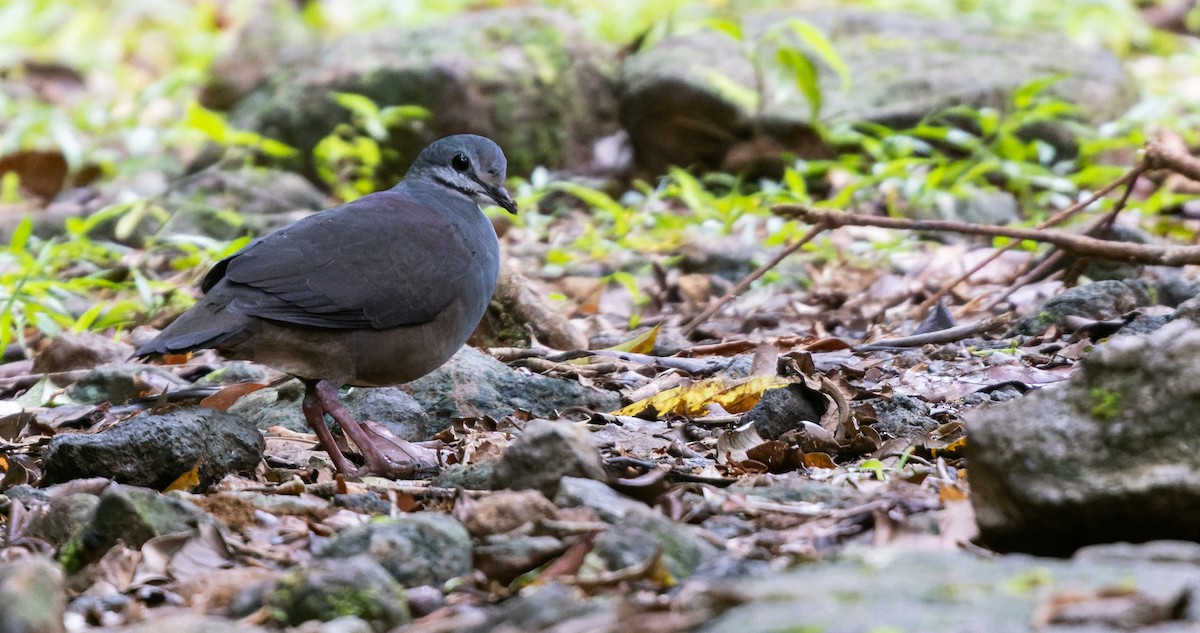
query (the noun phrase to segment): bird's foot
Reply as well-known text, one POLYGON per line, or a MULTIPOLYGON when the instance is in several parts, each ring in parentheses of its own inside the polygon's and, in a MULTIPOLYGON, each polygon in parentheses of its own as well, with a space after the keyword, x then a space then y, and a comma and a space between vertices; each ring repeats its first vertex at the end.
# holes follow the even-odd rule
MULTIPOLYGON (((309 390, 321 408, 335 420, 363 455, 364 466, 352 472, 347 472, 348 463, 337 448, 333 446, 341 460, 342 464, 327 447, 336 468, 344 474, 410 478, 422 473, 437 470, 437 452, 396 437, 382 427, 373 423, 360 423, 340 401, 336 387, 325 381, 318 381, 309 390)), ((332 435, 326 426, 325 432, 329 434, 332 442, 332 435)))

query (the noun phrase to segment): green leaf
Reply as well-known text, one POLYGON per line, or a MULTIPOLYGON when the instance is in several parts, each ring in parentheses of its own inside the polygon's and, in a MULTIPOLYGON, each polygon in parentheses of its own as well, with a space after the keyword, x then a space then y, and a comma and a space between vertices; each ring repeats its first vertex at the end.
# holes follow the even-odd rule
POLYGON ((796 48, 781 48, 776 51, 776 59, 783 67, 791 71, 794 83, 810 105, 810 119, 814 121, 818 118, 822 104, 822 96, 817 69, 811 60, 796 48))
POLYGON ((740 42, 743 38, 743 30, 740 21, 726 18, 711 18, 701 23, 706 27, 724 34, 740 42))
POLYGON ((822 32, 809 22, 794 18, 788 21, 788 25, 800 39, 806 45, 838 74, 841 82, 841 88, 844 93, 850 90, 851 77, 847 66, 830 41, 822 32))
POLYGON ((875 473, 876 478, 880 481, 884 481, 886 468, 880 460, 872 458, 865 460, 858 465, 858 469, 862 471, 867 471, 875 473))
POLYGON ((353 114, 369 119, 376 118, 379 116, 380 110, 376 103, 368 97, 360 94, 345 92, 334 92, 330 94, 337 103, 348 110, 353 114))
POLYGON ((26 248, 33 231, 33 219, 31 214, 24 214, 14 230, 10 242, 9 249, 12 254, 22 254, 27 252, 26 248))

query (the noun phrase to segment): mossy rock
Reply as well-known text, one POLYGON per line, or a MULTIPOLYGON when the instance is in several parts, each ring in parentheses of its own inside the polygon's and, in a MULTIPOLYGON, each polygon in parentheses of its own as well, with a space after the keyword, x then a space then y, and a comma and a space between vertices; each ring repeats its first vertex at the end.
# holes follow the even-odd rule
MULTIPOLYGON (((505 149, 512 174, 527 174, 537 165, 580 168, 591 162, 593 141, 617 130, 613 52, 588 40, 567 14, 543 9, 518 8, 471 12, 422 28, 387 28, 341 37, 305 64, 278 69, 269 83, 241 101, 232 112, 235 124, 295 146, 310 161, 314 146, 338 126, 351 120, 350 112, 335 102, 332 92, 364 94, 379 106, 418 105, 431 111, 433 118, 420 127, 396 126, 385 144, 385 162, 377 176, 386 181, 397 181, 420 149, 436 138, 455 133, 475 133, 491 137, 505 149)), ((314 174, 311 162, 304 167, 314 174)))

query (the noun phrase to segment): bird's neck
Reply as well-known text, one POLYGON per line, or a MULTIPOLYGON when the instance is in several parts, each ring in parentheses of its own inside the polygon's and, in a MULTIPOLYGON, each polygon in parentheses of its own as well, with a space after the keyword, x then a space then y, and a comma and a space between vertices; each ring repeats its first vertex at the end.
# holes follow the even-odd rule
POLYGON ((459 215, 466 212, 472 215, 480 214, 479 206, 471 197, 455 189, 447 187, 428 179, 406 178, 396 185, 392 190, 420 203, 443 213, 451 215, 459 215))

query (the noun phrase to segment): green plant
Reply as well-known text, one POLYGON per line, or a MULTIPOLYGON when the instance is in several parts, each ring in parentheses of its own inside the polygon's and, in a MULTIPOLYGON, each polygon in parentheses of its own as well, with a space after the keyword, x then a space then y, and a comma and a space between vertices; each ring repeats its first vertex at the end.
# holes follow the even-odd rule
POLYGON ((352 93, 336 92, 331 95, 336 102, 351 113, 351 121, 339 125, 315 145, 313 152, 318 176, 331 187, 337 197, 345 201, 350 201, 379 189, 378 170, 385 159, 394 158, 395 150, 384 145, 396 128, 418 129, 431 117, 431 113, 423 107, 412 105, 401 105, 380 107, 368 97, 352 93))

